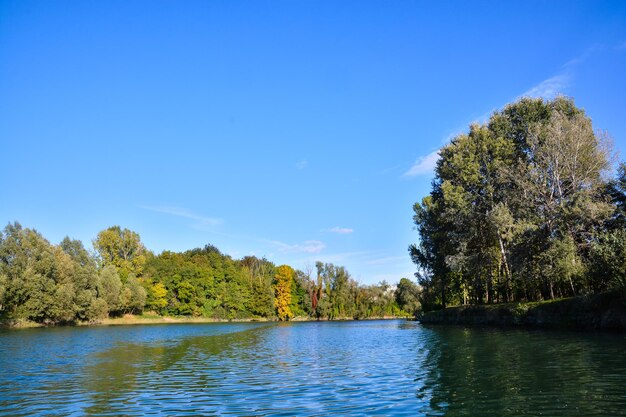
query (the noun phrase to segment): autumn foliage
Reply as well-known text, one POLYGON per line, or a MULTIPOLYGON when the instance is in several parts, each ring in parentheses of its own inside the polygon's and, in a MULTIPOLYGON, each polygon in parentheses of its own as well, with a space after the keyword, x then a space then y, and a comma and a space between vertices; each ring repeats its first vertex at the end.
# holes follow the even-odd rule
POLYGON ((290 307, 291 301, 291 289, 295 274, 295 271, 289 265, 282 265, 277 268, 275 279, 275 305, 278 317, 279 320, 283 321, 288 320, 293 317, 293 313, 290 307))

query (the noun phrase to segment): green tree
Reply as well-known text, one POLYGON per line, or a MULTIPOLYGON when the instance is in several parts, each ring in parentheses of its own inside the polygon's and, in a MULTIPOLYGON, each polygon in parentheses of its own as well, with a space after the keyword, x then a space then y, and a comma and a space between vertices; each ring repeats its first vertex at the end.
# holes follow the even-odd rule
POLYGON ((109 313, 115 313, 120 311, 123 306, 120 299, 122 287, 122 283, 116 268, 112 265, 107 265, 99 271, 98 294, 106 303, 107 307, 109 313))
POLYGON ((139 234, 128 229, 122 229, 118 226, 114 226, 98 233, 93 245, 98 254, 99 260, 102 266, 112 265, 116 267, 120 275, 121 279, 125 282, 130 273, 136 276, 141 276, 146 262, 147 252, 145 248, 141 242, 139 234))
POLYGON ((130 274, 127 279, 127 281, 122 287, 120 294, 120 307, 124 313, 138 313, 142 311, 145 305, 147 295, 145 290, 138 280, 134 275, 130 274))
POLYGON ((590 120, 570 99, 558 98, 551 101, 536 99, 523 99, 492 115, 487 125, 471 125, 469 133, 458 136, 441 150, 430 195, 414 206, 414 219, 420 238, 419 243, 409 246, 411 257, 418 267, 419 281, 423 289, 420 299, 425 309, 452 303, 475 303, 543 299, 576 294, 589 290, 584 274, 589 263, 590 244, 611 217, 614 209, 607 196, 604 174, 608 168, 609 144, 607 135, 594 133, 590 120))
POLYGON ((6 305, 5 297, 7 290, 8 280, 7 276, 3 273, 0 273, 0 318, 1 316, 4 311, 5 303, 6 305))
POLYGON ((626 162, 623 162, 618 166, 617 177, 608 184, 607 192, 609 195, 614 206, 615 210, 609 226, 614 229, 626 229, 626 162))
POLYGON ((395 298, 398 305, 401 309, 412 315, 416 313, 420 308, 419 295, 420 297, 420 290, 417 284, 406 278, 401 278, 398 284, 395 294, 395 298))
POLYGON ((84 247, 81 241, 72 239, 65 237, 59 245, 63 252, 71 258, 72 262, 72 281, 75 292, 75 297, 74 302, 77 312, 77 319, 85 321, 93 321, 101 318, 98 309, 100 304, 95 301, 98 295, 97 290, 98 277, 95 259, 89 253, 84 247))
POLYGON ((60 247, 52 245, 37 232, 31 229, 23 229, 19 223, 7 225, 0 239, 0 274, 3 278, 3 315, 13 319, 26 319, 44 323, 74 322, 81 308, 76 305, 76 265, 72 258, 62 251, 60 247))
POLYGON ((608 231, 599 235, 595 242, 591 245, 591 270, 592 288, 596 291, 603 291, 609 289, 615 289, 619 288, 626 289, 626 229, 617 229, 608 231))

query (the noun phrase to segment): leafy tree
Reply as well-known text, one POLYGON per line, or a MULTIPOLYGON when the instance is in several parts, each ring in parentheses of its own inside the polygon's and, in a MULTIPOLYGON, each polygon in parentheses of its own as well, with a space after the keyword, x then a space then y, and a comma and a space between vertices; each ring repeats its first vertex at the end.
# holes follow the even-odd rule
POLYGON ((114 226, 102 231, 101 231, 93 242, 93 245, 97 252, 100 262, 102 266, 113 265, 118 269, 121 279, 125 282, 130 273, 136 276, 141 276, 146 262, 147 252, 141 242, 139 234, 128 229, 122 229, 118 226, 114 226))
POLYGON ((107 304, 105 300, 101 298, 93 298, 89 306, 84 315, 84 320, 91 323, 96 323, 108 317, 108 308, 107 304))
POLYGON ((120 311, 123 306, 120 299, 122 287, 122 283, 116 268, 112 265, 107 265, 99 272, 98 291, 99 296, 106 302, 107 308, 110 313, 115 313, 120 311))
POLYGON ((290 308, 291 300, 291 288, 293 283, 295 272, 289 265, 282 265, 277 268, 275 278, 275 295, 276 293, 275 304, 277 315, 279 320, 288 320, 293 317, 293 313, 290 308))
POLYGON ((615 207, 615 211, 609 225, 612 229, 626 229, 626 163, 622 162, 618 168, 617 177, 608 183, 607 191, 615 207))
POLYGON ((5 295, 7 291, 8 281, 8 279, 6 275, 2 273, 0 273, 0 316, 3 311, 4 311, 5 301, 5 295))
POLYGON ((159 312, 162 312, 167 305, 167 290, 165 286, 162 282, 157 282, 150 285, 147 295, 146 308, 159 312))
POLYGON ((606 232, 598 236, 597 240, 592 244, 591 251, 591 260, 592 258, 591 270, 592 288, 596 291, 601 291, 609 289, 626 288, 626 229, 620 229, 606 232))
POLYGON ((77 313, 77 319, 85 321, 92 321, 97 319, 101 316, 94 312, 94 307, 98 295, 97 291, 98 277, 95 259, 89 253, 84 247, 81 241, 71 239, 67 237, 62 240, 59 246, 64 253, 69 256, 72 261, 71 268, 73 269, 72 273, 72 280, 75 292, 75 297, 74 302, 77 313))
POLYGON ((399 307, 410 314, 415 314, 420 308, 420 304, 419 300, 420 292, 418 285, 407 278, 401 278, 396 289, 395 296, 396 301, 399 307))
POLYGON ((441 150, 431 194, 414 206, 414 219, 420 238, 420 242, 409 247, 411 257, 418 267, 418 278, 423 290, 420 298, 424 308, 445 307, 447 303, 481 303, 552 298, 590 291, 589 280, 585 278, 590 262, 591 245, 610 219, 619 219, 620 180, 608 188, 605 179, 610 151, 608 137, 602 133, 594 133, 590 120, 570 99, 558 98, 551 101, 536 99, 523 99, 492 115, 487 124, 470 126, 469 133, 459 135, 441 150), (610 200, 607 189, 613 190, 613 204, 610 200))
POLYGON ((123 286, 120 293, 120 305, 122 310, 126 313, 132 312, 133 313, 137 313, 142 311, 146 302, 147 295, 145 290, 134 275, 128 275, 127 281, 123 286))

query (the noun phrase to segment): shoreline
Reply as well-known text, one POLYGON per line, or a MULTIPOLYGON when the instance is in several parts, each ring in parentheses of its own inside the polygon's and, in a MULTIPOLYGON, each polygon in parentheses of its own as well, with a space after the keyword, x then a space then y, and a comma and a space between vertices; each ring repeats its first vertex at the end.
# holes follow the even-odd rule
MULTIPOLYGON (((137 325, 176 324, 245 323, 280 323, 278 319, 266 318, 224 319, 205 317, 175 316, 147 316, 127 314, 121 317, 107 318, 94 323, 84 322, 57 324, 52 324, 38 323, 26 320, 20 320, 0 322, 0 329, 18 329, 39 328, 62 327, 89 327, 137 325)), ((328 322, 351 321, 395 320, 400 319, 411 319, 411 317, 396 317, 386 316, 384 317, 374 317, 357 319, 348 317, 331 319, 320 319, 305 317, 296 317, 283 323, 292 322, 328 322)))
POLYGON ((614 291, 595 295, 575 297, 546 301, 523 303, 454 306, 439 310, 425 313, 417 319, 423 324, 450 325, 448 324, 480 326, 517 327, 583 331, 603 331, 626 332, 626 291, 614 291))

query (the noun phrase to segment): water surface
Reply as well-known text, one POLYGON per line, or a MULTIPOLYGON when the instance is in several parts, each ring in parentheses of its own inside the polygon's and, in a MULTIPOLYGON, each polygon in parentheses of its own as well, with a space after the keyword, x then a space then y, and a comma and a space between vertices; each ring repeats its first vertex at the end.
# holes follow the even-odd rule
POLYGON ((366 321, 362 322, 195 324, 13 330, 0 332, 0 416, 52 415, 67 416, 94 415, 166 416, 177 415, 402 415, 498 416, 503 415, 597 416, 626 415, 626 339, 625 335, 438 326, 428 327, 405 321, 366 321))

